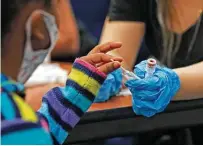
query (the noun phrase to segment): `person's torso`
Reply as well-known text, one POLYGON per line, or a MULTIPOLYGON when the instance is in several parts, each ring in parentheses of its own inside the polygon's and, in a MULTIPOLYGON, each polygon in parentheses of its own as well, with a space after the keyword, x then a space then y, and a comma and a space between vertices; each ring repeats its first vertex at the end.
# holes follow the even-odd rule
MULTIPOLYGON (((201 16, 197 22, 197 23, 190 27, 186 32, 182 34, 182 38, 181 43, 179 47, 179 49, 175 56, 172 60, 172 66, 170 67, 174 68, 181 67, 193 64, 198 62, 203 61, 203 16, 201 16), (192 48, 191 52, 188 50, 192 48), (197 31, 197 33, 194 32, 197 31)), ((161 29, 157 17, 156 6, 157 8, 156 1, 154 0, 149 0, 147 8, 147 13, 148 15, 146 23, 146 27, 145 42, 147 47, 150 51, 156 58, 161 59, 163 54, 162 55, 163 47, 163 41, 161 29)))
POLYGON ((1 144, 51 144, 53 143, 50 135, 48 131, 48 124, 45 118, 41 117, 41 115, 37 115, 31 108, 28 104, 25 103, 23 98, 22 96, 24 93, 24 86, 21 84, 15 82, 6 77, 5 75, 1 74, 1 144))

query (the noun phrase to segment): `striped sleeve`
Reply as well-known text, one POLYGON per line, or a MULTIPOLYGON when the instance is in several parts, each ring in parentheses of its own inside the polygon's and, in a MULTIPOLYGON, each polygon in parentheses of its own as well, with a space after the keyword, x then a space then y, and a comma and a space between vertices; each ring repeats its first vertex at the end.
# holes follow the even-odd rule
POLYGON ((74 63, 70 74, 66 83, 66 87, 56 87, 51 90, 43 97, 42 101, 42 105, 38 112, 44 116, 47 120, 49 124, 49 128, 52 135, 58 143, 62 144, 76 124, 78 123, 80 119, 92 104, 99 90, 101 85, 105 81, 106 75, 98 70, 93 66, 84 61, 80 60, 81 59, 76 59, 74 63))
POLYGON ((4 145, 12 145, 17 144, 15 145, 42 144, 52 144, 52 140, 50 135, 49 135, 47 122, 43 119, 41 117, 39 118, 28 104, 26 104, 22 98, 16 94, 11 92, 9 93, 5 91, 1 92, 1 102, 2 100, 1 109, 1 143, 4 145))

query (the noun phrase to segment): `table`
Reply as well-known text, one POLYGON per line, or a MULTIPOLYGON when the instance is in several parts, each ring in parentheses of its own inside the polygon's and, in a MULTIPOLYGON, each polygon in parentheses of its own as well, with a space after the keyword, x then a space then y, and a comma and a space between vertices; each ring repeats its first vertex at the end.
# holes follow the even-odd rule
MULTIPOLYGON (((158 114, 151 118, 147 118, 140 116, 135 115, 132 110, 131 105, 132 107, 131 97, 129 96, 112 97, 108 102, 102 103, 94 103, 79 123, 74 129, 71 134, 65 142, 65 144, 74 144, 104 138, 119 136, 131 135, 137 133, 148 132, 148 131, 169 129, 180 128, 195 126, 199 125, 203 125, 203 99, 194 100, 188 101, 180 101, 172 102, 163 113, 158 114)), ((61 85, 59 84, 52 84, 48 85, 44 85, 36 87, 31 88, 26 91, 27 93, 26 99, 29 104, 36 110, 38 109, 41 103, 40 97, 50 89, 50 88, 61 85)), ((71 64, 64 63, 60 63, 60 66, 64 69, 70 71, 71 64)))
MULTIPOLYGON (((59 86, 63 86, 63 84, 59 84, 55 83, 56 84, 51 83, 53 84, 43 85, 41 85, 28 88, 26 91, 26 102, 30 104, 35 111, 38 110, 41 104, 41 100, 43 95, 49 90, 54 87, 59 86), (37 99, 36 97, 37 95, 37 99)), ((95 103, 90 107, 88 111, 100 111, 114 108, 128 107, 132 106, 131 98, 130 96, 126 96, 124 97, 123 96, 119 97, 113 98, 107 102, 103 103, 95 103)), ((69 63, 60 63, 60 66, 64 69, 68 71, 72 70, 71 69, 71 64, 69 63)))

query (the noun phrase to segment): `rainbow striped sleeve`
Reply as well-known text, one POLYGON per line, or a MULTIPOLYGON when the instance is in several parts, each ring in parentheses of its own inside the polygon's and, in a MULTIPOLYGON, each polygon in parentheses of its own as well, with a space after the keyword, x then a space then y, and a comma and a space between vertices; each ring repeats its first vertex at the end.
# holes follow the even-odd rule
POLYGON ((78 123, 80 119, 92 104, 99 90, 101 85, 105 81, 106 75, 98 70, 93 66, 84 61, 80 60, 81 59, 76 59, 74 63, 70 74, 66 83, 66 86, 62 88, 58 87, 54 88, 47 93, 42 100, 42 105, 38 112, 44 116, 47 120, 49 124, 49 128, 51 133, 54 138, 58 143, 62 144, 76 124, 78 123))

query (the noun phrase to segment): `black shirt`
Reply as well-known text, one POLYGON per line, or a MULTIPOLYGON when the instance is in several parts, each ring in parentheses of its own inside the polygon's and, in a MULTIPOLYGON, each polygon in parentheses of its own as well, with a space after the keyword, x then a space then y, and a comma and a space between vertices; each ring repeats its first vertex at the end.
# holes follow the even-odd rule
MULTIPOLYGON (((161 58, 162 50, 162 40, 161 29, 157 18, 156 9, 157 5, 155 0, 112 0, 109 12, 110 21, 135 21, 144 22, 146 25, 146 29, 145 36, 144 40, 147 47, 154 56, 159 59, 161 58)), ((183 34, 182 39, 179 50, 176 55, 172 61, 172 68, 181 67, 193 64, 198 62, 203 61, 203 16, 202 16, 200 21, 201 21, 198 33, 192 49, 192 50, 187 58, 189 46, 194 35, 195 29, 196 29, 196 25, 194 25, 190 28, 183 34)))

